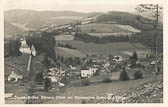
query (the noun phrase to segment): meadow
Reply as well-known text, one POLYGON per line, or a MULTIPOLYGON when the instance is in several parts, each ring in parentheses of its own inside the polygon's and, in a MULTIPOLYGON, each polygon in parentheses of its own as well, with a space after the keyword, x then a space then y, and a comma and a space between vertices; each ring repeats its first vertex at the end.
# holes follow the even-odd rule
POLYGON ((106 57, 110 54, 114 56, 115 55, 120 55, 124 57, 126 57, 130 56, 130 52, 131 54, 134 50, 135 51, 139 52, 139 54, 146 52, 145 53, 151 52, 151 50, 147 47, 141 44, 142 43, 137 43, 121 42, 116 42, 103 44, 87 43, 86 43, 82 41, 72 40, 70 41, 56 41, 56 43, 62 43, 66 44, 67 43, 72 45, 72 47, 76 48, 78 51, 84 54, 97 52, 101 54, 105 57, 106 57))
POLYGON ((82 32, 89 33, 93 33, 91 30, 92 29, 96 30, 93 32, 95 33, 130 33, 132 32, 137 33, 135 32, 139 32, 141 31, 133 27, 128 25, 114 24, 109 24, 97 23, 93 23, 91 24, 81 25, 77 26, 81 29, 82 32))

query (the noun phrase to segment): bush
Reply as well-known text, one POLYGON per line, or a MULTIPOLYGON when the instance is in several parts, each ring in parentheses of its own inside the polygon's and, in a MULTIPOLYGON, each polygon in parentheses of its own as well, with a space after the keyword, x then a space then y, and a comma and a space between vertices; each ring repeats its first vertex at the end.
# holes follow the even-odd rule
POLYGON ((143 75, 141 71, 136 71, 134 74, 134 79, 142 79, 143 77, 143 75))
POLYGON ((120 79, 119 77, 120 81, 125 81, 129 80, 129 77, 126 71, 124 69, 120 74, 120 79))
POLYGON ((43 81, 43 76, 42 72, 40 72, 36 74, 35 77, 35 81, 36 83, 41 85, 43 81))
POLYGON ((49 78, 45 78, 44 87, 44 89, 47 93, 48 91, 51 87, 51 79, 49 78))
POLYGON ((81 83, 83 86, 87 86, 90 85, 90 81, 87 79, 85 79, 81 81, 81 83))
POLYGON ((107 77, 103 79, 103 83, 108 83, 112 82, 112 79, 108 77, 107 77))

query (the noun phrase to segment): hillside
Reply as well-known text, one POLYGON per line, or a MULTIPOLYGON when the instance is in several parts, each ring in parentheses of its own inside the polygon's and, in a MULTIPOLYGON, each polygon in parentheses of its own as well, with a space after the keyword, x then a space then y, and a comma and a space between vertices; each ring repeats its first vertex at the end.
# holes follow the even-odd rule
POLYGON ((90 53, 95 53, 97 52, 101 54, 106 57, 110 54, 114 56, 114 55, 118 55, 125 56, 125 57, 129 56, 128 53, 129 53, 133 54, 131 53, 136 50, 138 52, 138 56, 140 56, 144 53, 147 53, 152 51, 147 47, 146 47, 143 45, 139 43, 135 43, 123 42, 116 42, 104 44, 87 43, 86 43, 82 41, 72 40, 70 41, 56 41, 56 43, 61 43, 65 44, 67 43, 71 45, 75 48, 81 52, 85 54, 90 53))
POLYGON ((66 48, 62 47, 57 47, 56 49, 55 47, 56 53, 57 54, 58 54, 62 56, 67 58, 70 57, 85 57, 86 55, 77 50, 73 49, 66 48))
MULTIPOLYGON (((86 17, 90 17, 95 15, 100 14, 100 12, 83 13, 70 11, 43 11, 27 10, 15 9, 13 10, 5 11, 4 16, 5 17, 5 34, 11 34, 9 29, 15 29, 16 27, 18 28, 17 32, 13 33, 16 34, 21 33, 21 29, 14 25, 26 25, 24 26, 25 28, 34 29, 39 28, 47 26, 56 25, 63 25, 65 24, 74 22, 79 21, 84 18, 86 17), (7 27, 10 25, 6 25, 7 24, 12 24, 9 28, 7 27), (13 24, 11 23, 15 23, 13 24), (15 28, 12 28, 13 27, 15 28)), ((115 22, 119 24, 128 25, 129 25, 138 29, 143 30, 151 28, 152 26, 146 24, 142 24, 137 18, 137 16, 138 15, 125 12, 121 12, 111 11, 113 12, 106 13, 102 13, 95 19, 95 21, 100 22, 115 22)), ((143 20, 148 21, 150 21, 147 19, 142 17, 143 20)))
POLYGON ((5 35, 16 35, 23 32, 23 30, 18 27, 13 25, 10 23, 6 21, 4 23, 5 30, 4 28, 5 35))
MULTIPOLYGON (((85 17, 87 17, 91 15, 97 14, 96 12, 90 13, 82 13, 70 11, 41 11, 27 10, 15 9, 13 10, 5 11, 4 15, 5 19, 5 26, 5 34, 11 34, 10 31, 10 29, 12 29, 12 27, 16 27, 17 26, 11 25, 9 29, 7 24, 6 26, 6 24, 10 23, 8 24, 14 23, 22 25, 26 25, 25 27, 32 29, 40 28, 45 26, 58 25, 63 25, 69 23, 75 22, 80 20, 85 17)), ((22 32, 20 31, 19 31, 15 33, 17 34, 22 32)), ((16 28, 13 28, 14 29, 16 28)))
MULTIPOLYGON (((126 13, 128 12, 122 12, 110 11, 109 13, 100 15, 97 19, 97 22, 114 22, 125 25, 129 25, 138 29, 143 30, 147 30, 152 28, 152 26, 148 24, 145 24, 139 21, 136 14, 126 13)), ((148 22, 149 22, 149 19, 142 17, 141 17, 143 21, 148 22)))

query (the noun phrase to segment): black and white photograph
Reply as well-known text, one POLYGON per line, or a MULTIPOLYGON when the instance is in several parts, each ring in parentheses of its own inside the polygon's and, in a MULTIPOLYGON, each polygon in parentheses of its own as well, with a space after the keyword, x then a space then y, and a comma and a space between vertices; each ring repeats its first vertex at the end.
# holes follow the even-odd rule
POLYGON ((163 61, 163 47, 163 29, 164 23, 163 18, 164 8, 163 3, 133 3, 125 2, 115 3, 109 0, 4 0, 4 12, 3 10, 4 18, 4 87, 4 103, 7 104, 138 104, 154 103, 158 104, 163 103, 163 87, 163 61))

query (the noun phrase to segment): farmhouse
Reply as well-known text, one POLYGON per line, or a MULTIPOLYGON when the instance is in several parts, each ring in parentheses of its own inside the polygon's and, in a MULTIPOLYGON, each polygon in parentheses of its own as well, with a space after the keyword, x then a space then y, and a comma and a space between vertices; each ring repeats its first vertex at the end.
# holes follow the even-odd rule
POLYGON ((90 78, 91 77, 96 73, 97 69, 98 68, 90 68, 86 70, 81 70, 81 77, 86 78, 90 78))
POLYGON ((117 62, 115 63, 119 63, 123 62, 123 57, 121 56, 114 56, 113 61, 117 62))
POLYGON ((23 75, 16 74, 13 70, 10 75, 8 77, 8 81, 10 81, 17 82, 18 80, 23 78, 23 75))
POLYGON ((51 82, 59 82, 64 75, 65 77, 65 71, 64 71, 61 69, 54 68, 50 68, 47 72, 48 73, 44 76, 44 80, 46 78, 50 78, 51 80, 51 82))

